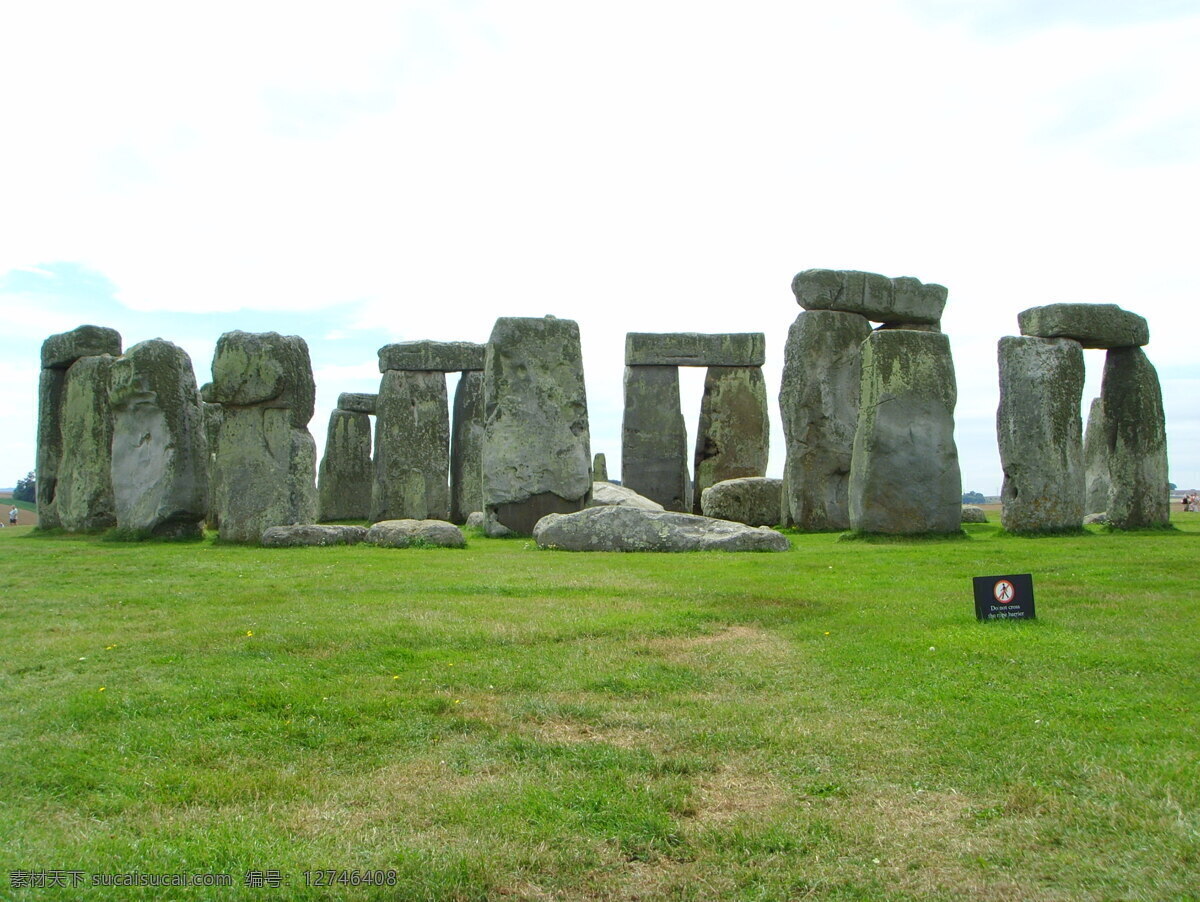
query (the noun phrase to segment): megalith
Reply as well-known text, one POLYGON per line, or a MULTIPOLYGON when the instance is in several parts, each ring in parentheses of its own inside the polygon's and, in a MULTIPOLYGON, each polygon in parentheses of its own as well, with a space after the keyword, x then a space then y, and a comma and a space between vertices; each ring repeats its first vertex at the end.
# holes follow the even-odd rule
POLYGON ((549 316, 542 318, 501 317, 496 322, 487 344, 484 374, 485 420, 482 455, 482 483, 488 534, 503 534, 505 530, 530 536, 537 521, 547 513, 570 513, 586 507, 592 487, 590 437, 579 329, 576 322, 549 316))
POLYGON ((190 358, 184 350, 169 341, 154 339, 137 343, 112 364, 110 394, 113 416, 111 472, 118 528, 134 533, 177 538, 200 536, 207 511, 209 486, 208 451, 202 406, 190 358))
POLYGON ((606 455, 602 452, 598 452, 593 455, 593 462, 592 466, 593 476, 593 483, 598 482, 609 482, 609 477, 607 468, 606 455))
POLYGON ((450 485, 451 501, 450 522, 464 524, 472 512, 483 511, 482 467, 482 452, 484 428, 484 378, 482 370, 469 370, 462 373, 455 391, 451 421, 450 465, 450 485))
POLYGON ((1102 380, 1101 397, 1110 483, 1107 508, 1108 522, 1117 528, 1128 529, 1167 526, 1169 522, 1168 466, 1164 409, 1157 372, 1139 346, 1108 349, 1102 380))
POLYGON ((706 373, 695 447, 692 513, 702 513, 702 496, 704 489, 724 480, 765 476, 769 449, 769 421, 765 382, 760 366, 710 366, 706 373))
POLYGON ((1083 440, 1083 454, 1085 474, 1085 514, 1104 513, 1107 509, 1110 484, 1103 402, 1101 397, 1092 399, 1083 440))
POLYGON ((898 329, 873 332, 863 344, 862 375, 858 421, 853 448, 848 493, 851 530, 862 533, 911 534, 961 532, 961 480, 954 431, 956 384, 948 337, 942 333, 898 329))
POLYGON ((318 472, 318 520, 322 522, 337 520, 364 520, 369 518, 374 474, 371 454, 372 438, 370 415, 366 412, 336 409, 330 415, 325 450, 318 472))
POLYGON ((59 463, 55 508, 62 527, 71 532, 101 529, 116 525, 111 466, 113 415, 109 400, 109 387, 114 357, 106 355, 79 358, 67 371, 61 412, 62 452, 59 463))
POLYGON ((1124 310, 1115 304, 1083 303, 1058 303, 1026 309, 1018 314, 1018 324, 1022 335, 1046 338, 1069 338, 1078 342, 1085 348, 1100 348, 1107 349, 1147 345, 1149 338, 1148 324, 1143 316, 1124 310))
POLYGON ((925 284, 912 277, 889 278, 875 273, 847 270, 810 269, 797 273, 791 287, 799 305, 806 310, 830 310, 859 314, 869 320, 887 324, 938 325, 948 296, 947 288, 933 283, 925 284))
POLYGON ((779 401, 786 446, 782 507, 785 521, 807 532, 849 529, 848 485, 861 386, 861 345, 872 332, 869 321, 860 314, 823 310, 801 312, 788 331, 779 401))
POLYGON ((445 372, 439 371, 387 370, 382 374, 376 409, 374 475, 370 512, 372 522, 394 519, 446 520, 449 515, 448 475, 450 430, 445 372))
POLYGON ((82 325, 71 331, 49 336, 42 344, 37 434, 36 473, 36 494, 40 529, 62 527, 56 505, 60 463, 64 451, 62 417, 68 369, 81 358, 107 355, 115 357, 120 355, 122 343, 119 333, 114 329, 91 325, 82 325))
POLYGON ((306 427, 313 414, 315 387, 307 344, 300 336, 232 331, 219 337, 213 361, 212 402, 221 404, 224 412, 218 439, 213 497, 222 540, 257 543, 268 526, 312 524, 317 515, 315 442, 306 427))
POLYGON ((1082 452, 1080 407, 1084 380, 1083 350, 1079 342, 1069 339, 1007 336, 1000 339, 998 348, 1000 398, 997 416, 997 434, 1003 473, 1001 525, 1008 531, 1025 533, 1060 532, 1081 529, 1084 514, 1085 484, 1082 452))
POLYGON ((624 410, 622 424, 621 480, 623 485, 673 511, 687 512, 691 507, 689 467, 687 456, 687 434, 680 403, 679 372, 676 366, 627 365, 624 374, 624 410))

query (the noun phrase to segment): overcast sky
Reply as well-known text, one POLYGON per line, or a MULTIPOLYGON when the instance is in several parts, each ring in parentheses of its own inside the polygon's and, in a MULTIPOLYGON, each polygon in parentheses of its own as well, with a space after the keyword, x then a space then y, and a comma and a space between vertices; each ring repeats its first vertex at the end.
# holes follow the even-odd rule
MULTIPOLYGON (((186 347, 204 383, 217 336, 233 329, 301 334, 309 343, 319 389, 311 428, 320 446, 338 392, 377 390, 379 345, 422 338, 485 341, 497 315, 575 318, 583 335, 593 445, 619 474, 624 333, 628 331, 765 331, 773 425, 770 475, 783 471, 783 445, 776 402, 786 330, 799 311, 789 288, 795 271, 822 266, 912 276, 949 287, 943 328, 952 338, 958 381, 957 435, 965 490, 998 493, 996 343, 1026 307, 1061 301, 1112 301, 1150 320, 1149 354, 1164 384, 1172 482, 1200 488, 1200 358, 1197 323, 1200 175, 1200 5, 1192 0, 918 0, 568 3, 484 0, 372 3, 7 3, 0 20, 0 300, 4 329, 0 486, 34 468, 38 353, 45 336, 88 322, 117 327, 127 344, 159 336, 186 347)), ((694 441, 703 371, 683 379, 687 425, 694 441)), ((1104 352, 1091 352, 1084 406, 1098 392, 1104 352)))

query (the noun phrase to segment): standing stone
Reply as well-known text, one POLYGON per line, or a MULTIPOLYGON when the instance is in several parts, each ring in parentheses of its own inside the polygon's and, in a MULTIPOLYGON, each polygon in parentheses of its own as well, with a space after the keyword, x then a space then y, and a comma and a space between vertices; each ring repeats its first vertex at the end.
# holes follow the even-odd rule
POLYGON ((998 445, 1004 474, 1001 521, 1006 531, 1023 533, 1058 532, 1081 529, 1085 511, 1080 408, 1084 379, 1083 348, 1074 340, 1008 336, 1001 338, 998 347, 1000 396, 997 418, 998 445))
POLYGON ((449 515, 448 466, 450 433, 446 380, 443 372, 389 370, 383 373, 378 394, 374 462, 375 474, 372 492, 370 519, 374 522, 393 519, 427 519, 446 520, 449 515))
POLYGON ((1165 418, 1157 372, 1140 347, 1109 349, 1106 358, 1101 389, 1110 480, 1107 510, 1109 524, 1122 529, 1169 526, 1169 492, 1165 418))
POLYGON ((593 457, 592 472, 593 470, 593 483, 598 482, 603 482, 607 483, 609 480, 606 459, 606 455, 602 452, 597 452, 593 457))
POLYGON ((164 537, 199 537, 208 506, 208 450, 203 413, 190 356, 181 348, 160 338, 139 343, 112 364, 110 396, 113 411, 112 478, 118 529, 164 537))
POLYGON ((765 475, 769 450, 769 422, 765 382, 760 367, 733 367, 716 366, 707 368, 695 446, 692 512, 699 515, 702 511, 701 499, 704 489, 724 480, 765 475))
POLYGON ((813 311, 801 313, 792 325, 787 340, 779 400, 787 453, 784 472, 785 486, 782 502, 785 521, 806 532, 849 529, 848 485, 861 386, 861 345, 871 332, 870 324, 862 315, 830 311, 813 311))
POLYGON ((207 528, 214 530, 219 529, 219 517, 217 513, 215 499, 216 471, 216 459, 220 428, 225 416, 225 410, 222 404, 205 401, 205 388, 211 389, 211 382, 201 389, 202 407, 208 451, 209 492, 208 496, 206 522, 207 528))
POLYGON ((318 472, 319 520, 323 522, 338 520, 364 520, 369 517, 374 475, 371 454, 372 442, 370 416, 364 412, 355 412, 337 409, 331 412, 324 455, 318 472))
POLYGON ((621 475, 623 485, 673 511, 686 512, 690 507, 690 488, 686 428, 681 411, 678 367, 672 366, 637 366, 625 367, 621 475))
POLYGON ((114 329, 83 324, 72 331, 49 336, 42 345, 36 459, 36 495, 40 529, 50 529, 62 526, 56 507, 59 469, 64 449, 61 418, 66 386, 66 371, 80 358, 107 355, 115 357, 121 355, 121 337, 114 329))
POLYGON ((1104 513, 1107 509, 1110 484, 1103 402, 1098 396, 1092 400, 1084 436, 1083 449, 1085 476, 1085 514, 1104 513))
POLYGON ((851 530, 863 533, 913 534, 961 532, 961 480, 955 440, 953 414, 956 401, 956 384, 948 337, 944 334, 903 330, 874 331, 863 344, 862 385, 848 492, 851 530))
POLYGON ((58 482, 55 507, 63 528, 72 532, 107 528, 116 525, 111 469, 113 417, 109 399, 109 387, 114 356, 104 355, 78 359, 67 372, 64 398, 61 411, 62 453, 58 468, 58 482))
POLYGON ((454 396, 451 426, 450 463, 451 522, 462 525, 472 513, 483 511, 482 466, 482 452, 484 429, 484 377, 482 371, 466 371, 461 374, 454 396))
POLYGON ((314 523, 317 515, 315 443, 306 426, 312 415, 315 390, 307 344, 298 336, 234 331, 220 336, 214 356, 211 400, 223 404, 224 414, 217 443, 217 462, 213 495, 222 540, 258 544, 264 531, 271 526, 314 523))
POLYGON ((485 426, 482 459, 483 489, 488 534, 501 534, 504 529, 530 536, 537 521, 547 513, 568 513, 584 509, 591 495, 591 456, 587 404, 578 324, 549 316, 542 319, 503 317, 497 320, 487 345, 485 368, 485 426))

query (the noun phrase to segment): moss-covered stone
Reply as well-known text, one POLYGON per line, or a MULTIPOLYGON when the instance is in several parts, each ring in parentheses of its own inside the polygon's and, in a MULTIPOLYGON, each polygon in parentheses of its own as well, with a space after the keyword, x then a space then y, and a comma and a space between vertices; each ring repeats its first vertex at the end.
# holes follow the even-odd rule
POLYGON ((338 409, 331 412, 324 455, 318 471, 319 521, 365 519, 369 518, 374 470, 371 457, 372 439, 370 416, 366 413, 338 409))
POLYGON ((389 370, 382 375, 378 397, 375 430, 374 476, 370 519, 374 521, 393 519, 428 519, 445 520, 449 514, 448 476, 450 428, 445 374, 439 371, 409 371, 389 370))
POLYGON ((213 380, 210 400, 231 407, 248 407, 285 408, 291 411, 291 424, 297 428, 306 428, 314 413, 315 388, 308 346, 300 336, 285 336, 274 332, 258 333, 233 331, 224 334, 218 339, 212 365, 213 380))
POLYGON ((724 480, 765 475, 769 450, 769 422, 765 383, 760 367, 710 367, 706 374, 695 447, 692 512, 699 515, 702 510, 702 494, 705 489, 724 480))
POLYGON ((624 376, 624 409, 622 425, 622 451, 621 474, 622 483, 633 491, 658 503, 668 510, 689 511, 691 506, 690 481, 686 428, 681 410, 678 367, 673 366, 626 366, 624 376))
POLYGON ((1102 381, 1101 396, 1103 406, 1110 484, 1107 512, 1109 524, 1118 529, 1135 529, 1165 527, 1169 525, 1169 492, 1165 417, 1157 372, 1140 347, 1108 350, 1102 381))
POLYGON ((106 355, 78 359, 67 371, 61 414, 62 442, 63 449, 58 469, 56 509, 62 528, 74 532, 107 528, 117 525, 111 470, 111 458, 113 431, 113 415, 108 396, 114 357, 106 355))
POLYGON ((450 520, 455 523, 465 523, 470 514, 483 509, 482 466, 482 452, 484 429, 484 379, 482 371, 467 371, 462 373, 455 390, 451 423, 450 468, 450 487, 451 501, 450 520))

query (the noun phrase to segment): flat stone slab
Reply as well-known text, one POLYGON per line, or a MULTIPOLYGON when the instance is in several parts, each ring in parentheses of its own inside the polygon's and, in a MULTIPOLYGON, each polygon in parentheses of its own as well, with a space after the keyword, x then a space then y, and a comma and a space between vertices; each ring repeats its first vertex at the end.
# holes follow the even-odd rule
POLYGON ((660 511, 664 510, 664 506, 651 499, 639 494, 634 490, 622 485, 617 485, 607 481, 594 481, 592 495, 589 507, 612 506, 622 506, 631 507, 643 510, 660 511))
POLYGON ((374 393, 340 393, 338 399, 336 408, 349 412, 365 413, 375 415, 378 395, 374 393))
POLYGON ((67 369, 78 359, 91 356, 110 355, 114 357, 120 356, 122 352, 122 340, 120 334, 112 328, 90 325, 82 325, 68 332, 51 335, 44 341, 41 350, 41 364, 42 368, 67 369))
POLYGON ((626 366, 654 365, 659 366, 761 366, 765 359, 765 333, 645 333, 629 332, 626 337, 626 366))
POLYGON ((940 321, 948 293, 944 286, 932 283, 926 284, 912 277, 891 278, 868 272, 819 269, 810 269, 799 273, 793 278, 792 289, 800 306, 806 310, 830 310, 859 314, 874 322, 937 325, 940 321))
POLYGON ((458 527, 448 522, 440 520, 431 520, 400 519, 380 521, 371 526, 367 532, 365 541, 370 544, 382 547, 399 548, 421 545, 456 548, 465 547, 466 543, 464 535, 458 527))
POLYGON ((467 342, 440 342, 428 340, 421 340, 385 345, 379 349, 379 369, 382 374, 390 370, 440 372, 455 372, 479 370, 484 369, 485 345, 467 342))
POLYGON ((1125 310, 1114 304, 1084 303, 1059 303, 1026 309, 1018 314, 1018 324, 1022 335, 1044 338, 1069 338, 1078 342, 1085 348, 1115 348, 1145 346, 1149 340, 1148 324, 1144 317, 1125 310))
POLYGON ((721 481, 703 490, 701 498, 702 511, 704 516, 716 519, 733 521, 751 526, 774 526, 780 524, 782 504, 782 480, 768 477, 744 477, 721 481))
POLYGON ((668 552, 701 551, 788 551, 791 545, 785 536, 767 527, 754 528, 742 524, 683 513, 663 511, 646 511, 624 506, 593 507, 572 514, 550 514, 540 520, 534 528, 534 537, 539 547, 573 551, 645 551, 668 552))
POLYGON ((368 531, 365 527, 346 525, 291 525, 287 526, 274 526, 267 529, 262 533, 261 544, 265 547, 294 547, 352 545, 364 542, 368 531))

